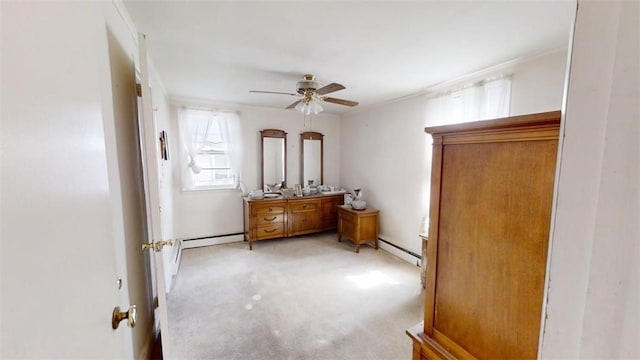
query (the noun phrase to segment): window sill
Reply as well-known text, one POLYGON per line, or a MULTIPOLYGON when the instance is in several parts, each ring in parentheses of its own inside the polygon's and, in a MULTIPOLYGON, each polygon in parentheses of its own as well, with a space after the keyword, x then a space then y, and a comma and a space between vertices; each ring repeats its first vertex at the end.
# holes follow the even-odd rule
POLYGON ((229 185, 227 186, 201 186, 189 189, 182 188, 181 191, 184 192, 191 192, 212 191, 240 191, 240 190, 237 186, 229 185))

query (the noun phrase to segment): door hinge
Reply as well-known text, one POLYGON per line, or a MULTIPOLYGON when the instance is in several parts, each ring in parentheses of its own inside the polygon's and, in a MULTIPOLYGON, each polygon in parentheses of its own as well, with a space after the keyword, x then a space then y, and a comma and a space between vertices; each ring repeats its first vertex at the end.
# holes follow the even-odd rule
POLYGON ((136 84, 136 94, 138 97, 142 97, 142 88, 141 84, 136 84))
POLYGON ((160 252, 164 246, 173 246, 174 242, 173 238, 168 240, 164 240, 155 242, 147 243, 143 243, 142 246, 142 251, 146 250, 153 249, 157 252, 160 252))

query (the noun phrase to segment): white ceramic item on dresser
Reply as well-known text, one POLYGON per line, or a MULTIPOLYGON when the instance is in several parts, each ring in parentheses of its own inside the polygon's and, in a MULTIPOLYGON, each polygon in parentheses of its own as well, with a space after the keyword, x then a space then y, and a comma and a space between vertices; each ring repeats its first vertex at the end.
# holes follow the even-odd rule
POLYGON ((249 194, 249 198, 254 199, 260 199, 264 198, 264 193, 262 190, 258 189, 254 190, 252 190, 249 194))
POLYGON ((319 185, 317 188, 318 192, 319 192, 326 195, 335 195, 342 194, 346 193, 346 190, 334 186, 328 185, 319 185))

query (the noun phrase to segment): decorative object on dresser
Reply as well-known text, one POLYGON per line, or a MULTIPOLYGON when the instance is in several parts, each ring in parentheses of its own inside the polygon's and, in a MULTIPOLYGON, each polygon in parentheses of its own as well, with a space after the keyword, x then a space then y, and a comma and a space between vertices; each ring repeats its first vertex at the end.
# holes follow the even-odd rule
POLYGON ((337 207, 343 203, 343 194, 327 195, 318 194, 306 197, 282 197, 258 200, 247 197, 243 198, 244 224, 244 237, 249 243, 249 249, 252 250, 255 241, 288 237, 336 229, 337 225, 337 207))
POLYGON ((427 254, 429 261, 427 266, 424 322, 407 331, 413 342, 413 359, 537 358, 543 299, 560 118, 560 111, 536 114, 462 124, 425 128, 433 137, 433 154, 431 180, 430 215, 427 254))
POLYGON ((353 197, 350 203, 352 209, 355 210, 361 211, 366 209, 366 203, 363 199, 363 195, 361 189, 356 187, 353 191, 353 197))
POLYGON ((360 244, 372 243, 375 249, 378 249, 378 219, 379 211, 371 208, 363 210, 355 210, 347 205, 338 206, 338 242, 341 242, 343 238, 350 240, 355 244, 355 252, 359 253, 360 244))

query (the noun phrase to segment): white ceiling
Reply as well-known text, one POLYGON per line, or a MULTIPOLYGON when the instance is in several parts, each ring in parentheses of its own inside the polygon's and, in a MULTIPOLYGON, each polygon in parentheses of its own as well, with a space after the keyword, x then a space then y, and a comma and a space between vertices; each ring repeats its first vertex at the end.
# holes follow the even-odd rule
MULTIPOLYGON (((373 2, 351 1, 336 2, 318 1, 291 2, 197 1, 124 1, 124 4, 138 30, 147 35, 148 52, 170 96, 180 96, 243 104, 284 108, 296 99, 291 96, 249 93, 249 89, 295 93, 295 84, 306 73, 314 74, 321 86, 333 82, 342 84, 347 88, 330 96, 361 102, 362 107, 414 94, 441 82, 503 62, 567 46, 576 1, 383 1, 373 2)), ((326 112, 337 114, 349 111, 349 107, 326 103, 326 112)))

